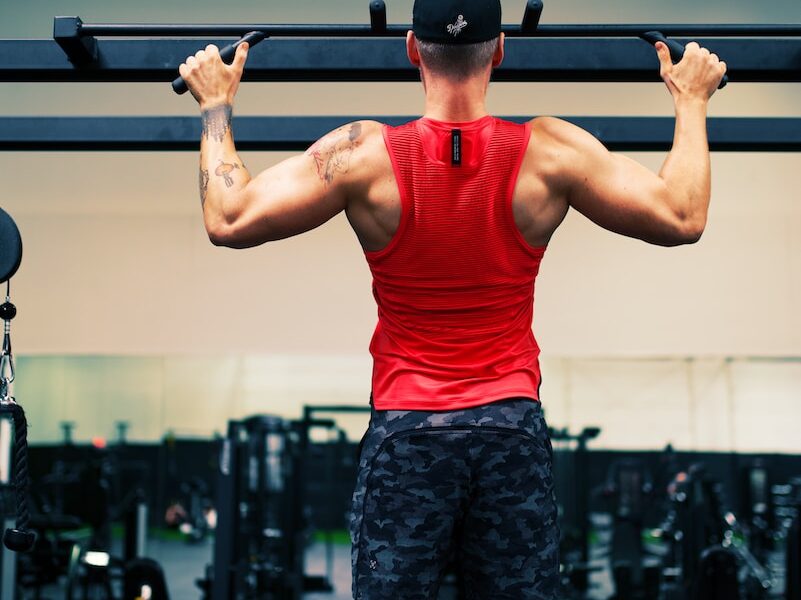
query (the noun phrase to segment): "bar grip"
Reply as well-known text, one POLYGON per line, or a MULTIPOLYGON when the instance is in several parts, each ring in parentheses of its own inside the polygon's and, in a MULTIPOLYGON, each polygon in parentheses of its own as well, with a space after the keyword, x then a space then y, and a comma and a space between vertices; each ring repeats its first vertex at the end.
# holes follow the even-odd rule
POLYGON ((521 26, 521 32, 525 35, 533 36, 536 32, 540 22, 544 7, 543 0, 528 0, 525 8, 524 15, 521 26))
MULTIPOLYGON (((641 38, 654 46, 658 42, 665 43, 670 51, 671 58, 674 63, 678 63, 684 57, 685 47, 674 40, 666 38, 660 31, 650 31, 640 35, 641 38)), ((728 75, 724 75, 718 89, 723 89, 729 83, 728 75)))
MULTIPOLYGON (((234 43, 224 47, 220 51, 220 55, 223 62, 230 65, 234 58, 237 47, 246 41, 251 48, 262 41, 267 37, 265 33, 261 31, 253 31, 248 33, 239 40, 234 43)), ((172 87, 176 94, 180 95, 187 92, 188 88, 183 78, 179 76, 172 83, 172 87)))
POLYGON ((387 29, 387 21, 386 6, 384 0, 372 0, 369 5, 369 9, 371 26, 371 30, 373 33, 380 34, 386 33, 387 29))

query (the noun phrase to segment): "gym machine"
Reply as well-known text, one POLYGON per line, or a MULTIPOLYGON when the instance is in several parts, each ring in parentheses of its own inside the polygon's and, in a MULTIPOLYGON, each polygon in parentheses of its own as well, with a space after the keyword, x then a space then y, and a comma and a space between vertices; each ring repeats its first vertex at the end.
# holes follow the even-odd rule
MULTIPOLYGON (((366 412, 370 407, 340 406, 305 406, 302 419, 293 422, 272 416, 255 416, 242 420, 229 420, 227 435, 220 443, 216 500, 217 518, 213 564, 207 568, 206 577, 197 582, 206 597, 215 600, 258 598, 266 600, 299 600, 304 592, 332 592, 333 562, 330 538, 327 547, 327 573, 323 576, 305 575, 305 550, 312 530, 306 501, 309 492, 305 477, 311 454, 310 432, 314 427, 338 432, 340 444, 343 436, 333 420, 316 418, 315 414, 321 412, 366 412)), ((325 469, 332 475, 334 466, 329 463, 325 469)))
POLYGON ((232 600, 248 598, 261 598, 265 600, 298 600, 304 591, 302 570, 304 545, 299 511, 303 499, 298 496, 298 463, 300 440, 296 428, 289 422, 273 416, 254 416, 241 421, 229 420, 227 434, 221 443, 217 476, 217 519, 213 563, 207 570, 206 578, 197 582, 207 598, 217 600, 232 600))
POLYGON ((3 341, 0 350, 0 496, 4 528, 2 558, 0 562, 0 600, 12 600, 16 595, 16 552, 29 552, 35 543, 35 534, 28 529, 30 517, 28 505, 27 423, 24 411, 12 394, 12 385, 16 376, 11 340, 11 322, 18 312, 10 298, 10 280, 16 273, 20 265, 22 256, 22 239, 16 224, 9 214, 0 209, 0 283, 6 283, 6 301, 0 305, 0 319, 4 324, 3 341), (13 512, 9 508, 12 497, 15 504, 13 512), (12 513, 16 513, 15 518, 10 517, 12 513))
POLYGON ((643 541, 643 532, 646 513, 654 498, 654 486, 650 473, 642 461, 637 459, 621 459, 612 463, 603 492, 603 498, 611 505, 612 521, 612 533, 609 559, 615 590, 614 600, 651 600, 657 596, 659 581, 659 561, 647 553, 643 541))
POLYGON ((660 530, 662 539, 668 543, 668 553, 662 566, 662 574, 658 600, 761 600, 767 597, 773 585, 771 574, 756 560, 742 540, 747 539, 734 514, 726 509, 721 486, 708 475, 703 464, 694 464, 685 472, 678 473, 669 487, 672 508, 660 530))
POLYGON ((566 429, 548 429, 552 443, 556 443, 553 455, 553 471, 556 488, 556 496, 559 503, 559 515, 561 536, 560 543, 560 570, 565 597, 584 597, 590 588, 589 575, 601 569, 600 565, 591 563, 590 557, 589 472, 589 455, 587 444, 602 432, 599 427, 587 427, 577 434, 572 434, 566 429))

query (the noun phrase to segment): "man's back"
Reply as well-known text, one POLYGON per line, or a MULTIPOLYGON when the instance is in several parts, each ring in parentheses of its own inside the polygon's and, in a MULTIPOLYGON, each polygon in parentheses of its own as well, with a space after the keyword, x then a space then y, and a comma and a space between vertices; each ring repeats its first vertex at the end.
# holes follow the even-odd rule
POLYGON ((383 127, 383 135, 400 196, 401 211, 394 237, 382 249, 365 253, 373 275, 374 294, 380 319, 370 347, 374 360, 373 399, 376 408, 435 410, 456 409, 510 397, 537 398, 540 379, 538 363, 539 350, 531 332, 534 282, 545 248, 530 246, 522 237, 513 220, 512 195, 530 135, 529 127, 486 116, 469 123, 446 123, 424 118, 399 127, 383 127))

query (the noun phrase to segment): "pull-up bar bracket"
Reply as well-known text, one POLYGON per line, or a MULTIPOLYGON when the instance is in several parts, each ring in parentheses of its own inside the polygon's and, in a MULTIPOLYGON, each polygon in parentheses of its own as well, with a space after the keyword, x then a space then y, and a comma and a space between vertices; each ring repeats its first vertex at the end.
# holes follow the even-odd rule
POLYGON ((84 66, 96 62, 98 56, 97 49, 97 40, 91 36, 82 35, 83 20, 76 16, 56 16, 54 20, 53 38, 62 49, 73 64, 77 66, 84 66))

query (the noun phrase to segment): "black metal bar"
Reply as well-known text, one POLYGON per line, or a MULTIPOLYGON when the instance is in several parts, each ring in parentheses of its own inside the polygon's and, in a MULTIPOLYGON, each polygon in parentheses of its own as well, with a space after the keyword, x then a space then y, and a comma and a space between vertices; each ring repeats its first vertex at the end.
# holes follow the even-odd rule
MULTIPOLYGON (((0 122, 0 151, 197 151, 199 147, 200 121, 197 117, 1 117, 0 122)), ((235 117, 234 125, 238 150, 250 151, 302 151, 324 134, 345 123, 361 119, 355 116, 308 117, 241 117, 235 117)), ((801 118, 711 118, 708 125, 710 145, 712 151, 801 152, 801 118)), ((564 117, 596 136, 612 151, 665 151, 671 147, 674 129, 674 119, 665 117, 564 117)), ((409 121, 414 117, 371 117, 394 126, 409 121)), ((529 117, 510 117, 512 121, 523 122, 529 117)))
POLYGON ((370 18, 371 24, 370 26, 373 33, 377 35, 385 34, 387 27, 386 6, 384 0, 372 0, 369 5, 370 18))
MULTIPOLYGON (((384 36, 389 37, 405 37, 412 25, 388 25, 384 31, 377 32, 370 25, 352 24, 159 24, 132 23, 128 24, 83 24, 80 35, 102 37, 136 37, 143 36, 160 37, 212 37, 241 36, 250 31, 265 31, 269 37, 335 37, 339 38, 384 36)), ((645 31, 658 30, 671 37, 801 37, 801 24, 614 24, 560 25, 540 25, 533 34, 530 30, 524 31, 520 25, 505 25, 501 28, 507 37, 527 37, 533 35, 540 37, 573 38, 614 37, 636 37, 645 31)))
POLYGON ((521 26, 521 34, 527 36, 536 34, 544 8, 543 0, 528 0, 525 8, 524 15, 521 26))
MULTIPOLYGON (((181 62, 209 42, 225 47, 230 40, 148 40, 98 40, 98 63, 81 69, 73 65, 53 40, 0 40, 0 81, 44 82, 49 81, 94 81, 103 82, 126 81, 173 81, 181 62)), ((244 81, 418 81, 420 73, 408 62, 403 39, 268 39, 250 53, 244 76, 244 81)), ((559 81, 660 82, 658 61, 653 47, 639 39, 594 39, 578 40, 519 38, 507 40, 505 61, 494 73, 494 81, 559 81)), ((728 63, 730 81, 776 82, 801 81, 801 39, 700 39, 701 43, 717 53, 728 63)))

